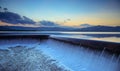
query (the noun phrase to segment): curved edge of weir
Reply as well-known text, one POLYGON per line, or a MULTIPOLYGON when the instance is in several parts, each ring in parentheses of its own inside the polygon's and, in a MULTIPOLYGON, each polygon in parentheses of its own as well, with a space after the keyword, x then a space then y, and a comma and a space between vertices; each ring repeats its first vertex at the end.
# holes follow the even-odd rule
POLYGON ((92 49, 101 50, 105 50, 109 52, 110 53, 114 53, 119 55, 120 53, 120 43, 111 42, 103 41, 92 40, 86 39, 79 39, 75 38, 61 37, 55 37, 57 36, 53 37, 51 36, 48 38, 52 39, 64 42, 76 45, 81 46, 87 47, 88 49, 88 47, 92 49))
POLYGON ((99 50, 104 50, 104 49, 111 53, 120 54, 120 43, 111 42, 101 41, 94 40, 80 39, 75 38, 61 37, 46 35, 18 35, 20 34, 16 35, 9 35, 5 34, 7 35, 0 35, 0 39, 4 39, 19 38, 30 38, 45 39, 51 39, 63 42, 76 45, 81 46, 90 47, 88 48, 99 50))

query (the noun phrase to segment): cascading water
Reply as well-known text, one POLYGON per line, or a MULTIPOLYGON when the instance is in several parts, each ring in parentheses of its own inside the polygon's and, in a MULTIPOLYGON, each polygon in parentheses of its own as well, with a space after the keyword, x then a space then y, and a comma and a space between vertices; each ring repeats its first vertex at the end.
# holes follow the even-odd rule
POLYGON ((62 42, 61 42, 54 40, 48 40, 44 42, 39 45, 39 48, 52 57, 61 62, 67 66, 75 71, 118 71, 120 70, 119 65, 120 67, 120 54, 118 57, 114 54, 111 54, 107 53, 105 47, 102 51, 92 50, 89 48, 85 48, 81 46, 77 46, 75 45, 69 44, 62 42))
POLYGON ((80 46, 74 45, 62 42, 50 39, 42 41, 40 41, 36 39, 13 39, 9 40, 5 39, 7 40, 0 40, 0 48, 10 47, 19 46, 19 45, 21 46, 32 47, 36 47, 36 49, 43 51, 43 53, 49 56, 54 59, 63 64, 67 67, 73 70, 74 71, 118 71, 120 70, 119 65, 120 67, 120 54, 118 57, 114 54, 108 54, 106 51, 106 49, 101 50, 103 51, 93 50, 89 49, 91 48, 87 48, 80 46))

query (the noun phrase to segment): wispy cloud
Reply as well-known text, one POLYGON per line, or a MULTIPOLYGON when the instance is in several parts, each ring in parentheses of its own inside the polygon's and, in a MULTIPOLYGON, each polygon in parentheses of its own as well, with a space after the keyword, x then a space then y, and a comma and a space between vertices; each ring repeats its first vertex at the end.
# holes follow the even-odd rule
POLYGON ((0 26, 16 26, 29 27, 40 27, 40 25, 36 24, 29 24, 25 23, 27 24, 22 24, 20 23, 16 24, 8 23, 0 21, 0 26))
POLYGON ((49 21, 43 20, 39 22, 39 25, 46 27, 50 27, 61 26, 59 24, 51 21, 49 21))

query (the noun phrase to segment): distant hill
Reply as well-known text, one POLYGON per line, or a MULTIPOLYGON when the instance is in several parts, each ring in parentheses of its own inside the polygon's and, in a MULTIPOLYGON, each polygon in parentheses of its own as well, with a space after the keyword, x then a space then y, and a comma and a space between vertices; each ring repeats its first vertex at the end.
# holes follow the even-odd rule
POLYGON ((106 26, 96 26, 84 28, 76 28, 72 27, 74 28, 70 27, 28 27, 14 26, 0 26, 0 31, 24 31, 28 30, 31 31, 31 30, 38 31, 74 31, 87 32, 120 32, 120 26, 114 27, 112 27, 108 26, 110 27, 106 26))
POLYGON ((82 24, 78 27, 84 28, 88 27, 92 27, 92 25, 88 24, 82 24))
POLYGON ((29 27, 15 26, 0 26, 0 31, 32 31, 30 30, 35 31, 74 31, 74 28, 62 27, 29 27))
POLYGON ((20 16, 19 14, 11 12, 0 12, 0 20, 7 23, 18 24, 19 23, 24 24, 28 23, 26 24, 34 24, 35 22, 27 17, 25 16, 20 16))
POLYGON ((73 30, 76 31, 89 31, 87 32, 91 31, 94 31, 99 32, 97 31, 108 32, 120 32, 120 26, 114 26, 116 27, 108 26, 90 26, 92 27, 88 27, 79 29, 73 30))

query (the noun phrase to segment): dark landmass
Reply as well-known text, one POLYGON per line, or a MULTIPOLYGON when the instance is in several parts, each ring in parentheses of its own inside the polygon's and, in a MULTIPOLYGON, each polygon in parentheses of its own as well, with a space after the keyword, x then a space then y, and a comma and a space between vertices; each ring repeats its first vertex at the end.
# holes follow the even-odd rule
POLYGON ((87 32, 120 32, 120 26, 115 27, 101 26, 96 26, 84 28, 75 28, 69 27, 71 28, 67 27, 28 27, 14 26, 0 26, 0 31, 74 31, 87 32))

